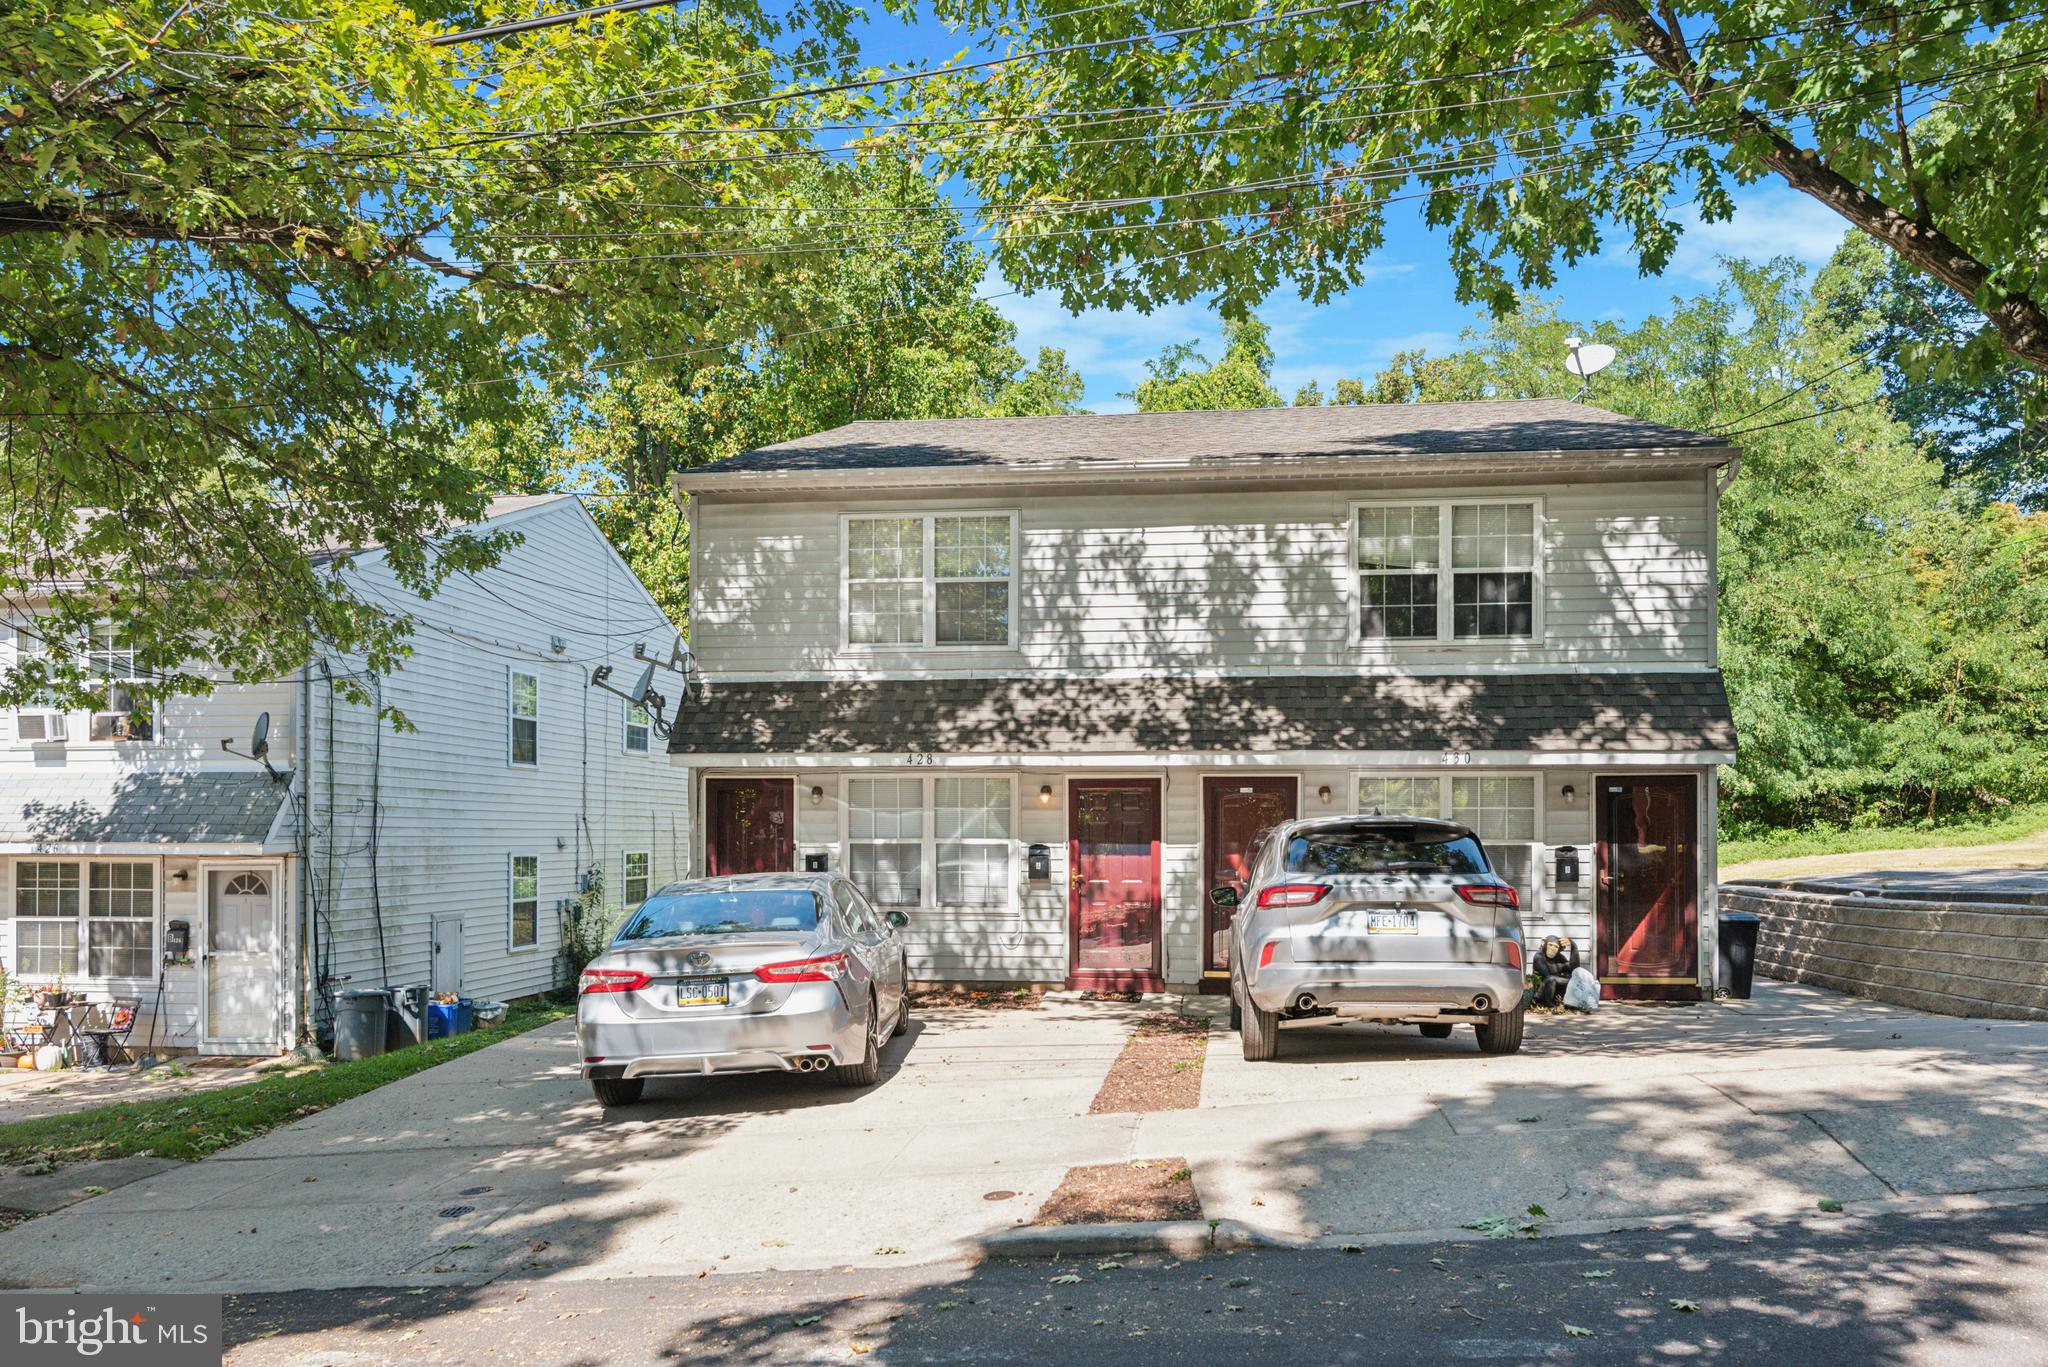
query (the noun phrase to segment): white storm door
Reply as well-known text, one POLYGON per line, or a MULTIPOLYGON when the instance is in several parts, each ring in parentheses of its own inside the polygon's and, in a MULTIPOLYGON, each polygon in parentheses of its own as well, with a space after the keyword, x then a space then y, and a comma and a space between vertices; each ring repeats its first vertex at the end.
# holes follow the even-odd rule
POLYGON ((205 1036, 208 1047, 271 1047, 277 1043, 278 990, 276 901, 272 874, 259 870, 211 870, 205 956, 205 1036))

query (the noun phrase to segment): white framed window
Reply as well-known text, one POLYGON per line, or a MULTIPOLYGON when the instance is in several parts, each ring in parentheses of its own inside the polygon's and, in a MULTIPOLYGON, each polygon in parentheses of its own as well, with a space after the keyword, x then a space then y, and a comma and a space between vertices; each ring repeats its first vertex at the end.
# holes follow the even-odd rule
POLYGON ((1535 875, 1543 818, 1536 775, 1511 773, 1444 774, 1427 772, 1365 771, 1357 774, 1358 811, 1365 814, 1440 816, 1470 827, 1481 838, 1497 874, 1517 887, 1525 913, 1531 909, 1538 890, 1535 875))
POLYGON ((849 647, 941 649, 1007 647, 1015 645, 1017 516, 1014 512, 970 512, 843 516, 842 521, 842 607, 844 644, 849 647))
POLYGON ((154 963, 156 911, 155 865, 150 862, 94 862, 89 865, 86 905, 87 963, 91 977, 149 978, 154 963))
POLYGON ((14 866, 14 972, 24 978, 76 977, 79 970, 79 930, 81 915, 81 865, 73 861, 17 861, 14 866))
POLYGON ((538 750, 539 691, 537 675, 512 669, 508 673, 507 696, 508 726, 508 762, 514 766, 537 766, 538 750))
POLYGON ((1530 640, 1540 637, 1543 584, 1540 500, 1427 501, 1354 504, 1352 542, 1357 598, 1354 628, 1356 642, 1461 642, 1530 640))
POLYGON ((625 703, 624 710, 623 748, 627 754, 647 754, 650 748, 650 715, 643 705, 635 703, 625 703))
POLYGON ((974 775, 892 775, 849 779, 846 791, 847 872, 862 894, 877 906, 907 908, 1007 908, 1014 897, 1015 786, 1010 776, 974 775))
POLYGON ((15 972, 24 977, 150 978, 155 964, 157 899, 156 866, 153 861, 80 861, 26 860, 14 864, 15 972))
POLYGON ((876 906, 921 906, 924 877, 924 783, 920 777, 852 778, 847 784, 848 874, 876 906))
POLYGON ((651 853, 646 851, 628 851, 623 854, 622 867, 621 900, 625 910, 634 909, 647 899, 650 890, 651 870, 651 853))
POLYGON ((109 625, 94 628, 86 644, 87 670, 99 681, 104 694, 96 700, 89 724, 89 739, 95 742, 145 742, 153 739, 153 720, 129 685, 147 681, 147 676, 136 668, 133 648, 109 625))
POLYGON ((972 776, 935 778, 937 901, 940 906, 999 906, 1007 903, 1010 885, 1012 790, 1008 777, 972 776))
POLYGON ((1532 905, 1539 820, 1537 781, 1534 775, 1456 775, 1451 782, 1451 817, 1474 830, 1484 843, 1497 873, 1518 888, 1524 907, 1532 905))
POLYGON ((530 948, 538 943, 539 880, 538 875, 539 858, 535 855, 511 855, 509 861, 508 915, 508 942, 512 949, 530 948))
MULTIPOLYGON (((68 737, 68 716, 51 693, 44 689, 14 711, 16 740, 23 744, 47 744, 65 741, 68 737)), ((44 643, 24 628, 18 626, 13 629, 16 661, 26 661, 41 655, 45 649, 44 643)))

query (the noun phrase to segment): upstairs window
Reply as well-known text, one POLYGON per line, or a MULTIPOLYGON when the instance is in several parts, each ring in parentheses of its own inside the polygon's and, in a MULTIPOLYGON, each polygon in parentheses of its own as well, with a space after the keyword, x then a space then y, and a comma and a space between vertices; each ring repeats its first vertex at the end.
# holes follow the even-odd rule
POLYGON ((104 692, 91 715, 89 737, 92 741, 147 741, 153 739, 153 722, 130 685, 147 680, 145 675, 137 670, 132 647, 110 627, 98 627, 87 641, 87 668, 104 692))
POLYGON ((1363 643, 1383 641, 1446 642, 1532 639, 1537 635, 1536 606, 1539 599, 1540 510, 1534 501, 1490 501, 1466 503, 1439 502, 1360 505, 1354 513, 1354 564, 1358 579, 1358 639, 1363 643))
POLYGON ((629 703, 625 705, 624 726, 624 751, 630 754, 644 754, 649 752, 650 718, 647 709, 639 704, 629 703))
POLYGON ((508 691, 509 763, 525 767, 537 765, 538 743, 538 676, 513 670, 509 675, 508 691))
POLYGON ((1013 644, 1015 516, 1006 512, 847 517, 844 524, 844 598, 846 643, 851 646, 920 648, 1009 646, 1013 644))

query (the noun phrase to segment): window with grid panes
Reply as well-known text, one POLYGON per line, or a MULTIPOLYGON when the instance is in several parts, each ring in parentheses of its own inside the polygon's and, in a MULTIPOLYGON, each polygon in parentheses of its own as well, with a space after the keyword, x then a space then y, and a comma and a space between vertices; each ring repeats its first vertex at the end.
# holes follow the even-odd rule
POLYGON ((89 738, 94 741, 147 741, 153 737, 153 721, 128 685, 145 680, 135 665, 134 650, 109 626, 95 627, 87 643, 86 659, 89 672, 98 680, 105 694, 90 717, 89 738))
POLYGON ((1517 888, 1525 908, 1531 906, 1534 890, 1535 843, 1537 839, 1537 779, 1533 776, 1501 775, 1456 776, 1452 781, 1451 817, 1474 830, 1484 843, 1497 874, 1517 888))
POLYGON ((848 825, 848 875, 876 905, 914 907, 921 904, 924 835, 923 780, 917 777, 853 778, 847 785, 848 825))
POLYGON ((635 908, 649 896, 651 857, 650 852, 640 851, 623 853, 622 905, 629 909, 635 908))
POLYGON ((523 948, 538 944, 538 855, 511 856, 509 896, 509 940, 512 948, 523 948))
POLYGON ((154 866, 147 862, 95 862, 89 865, 87 897, 88 970, 93 977, 151 977, 154 943, 155 909, 154 866))
POLYGON ((1439 817, 1443 813, 1442 778, 1438 776, 1394 775, 1368 775, 1359 779, 1359 810, 1361 814, 1401 815, 1439 817))
POLYGON ((936 613, 935 638, 936 644, 1003 644, 1008 641, 1011 563, 1011 519, 1007 516, 938 516, 933 519, 934 564, 936 613))
POLYGON ((848 640, 863 645, 921 645, 924 641, 923 611, 925 578, 922 518, 915 517, 861 517, 847 520, 847 586, 848 640))
POLYGON ((1360 590, 1360 635, 1366 639, 1436 639, 1438 632, 1440 514, 1437 505, 1390 505, 1359 508, 1357 515, 1356 558, 1360 590))
POLYGON ((1535 525, 1534 506, 1526 503, 1459 505, 1452 507, 1452 630, 1455 638, 1526 637, 1534 633, 1535 525))
POLYGON ((940 906, 999 906, 1008 900, 1011 851, 1011 782, 1005 777, 967 776, 938 778, 935 782, 935 824, 937 836, 937 901, 940 906))
POLYGON ((14 922, 15 973, 24 977, 75 976, 78 971, 81 865, 67 861, 18 861, 14 867, 14 922))

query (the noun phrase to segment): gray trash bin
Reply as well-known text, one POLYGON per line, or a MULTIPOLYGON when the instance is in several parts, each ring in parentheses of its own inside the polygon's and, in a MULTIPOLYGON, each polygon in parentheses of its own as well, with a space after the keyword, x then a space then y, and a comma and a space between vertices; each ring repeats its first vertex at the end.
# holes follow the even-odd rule
POLYGON ((338 995, 334 1041, 335 1057, 341 1060, 361 1059, 385 1052, 386 1016, 392 1002, 387 990, 373 988, 343 989, 338 995))

